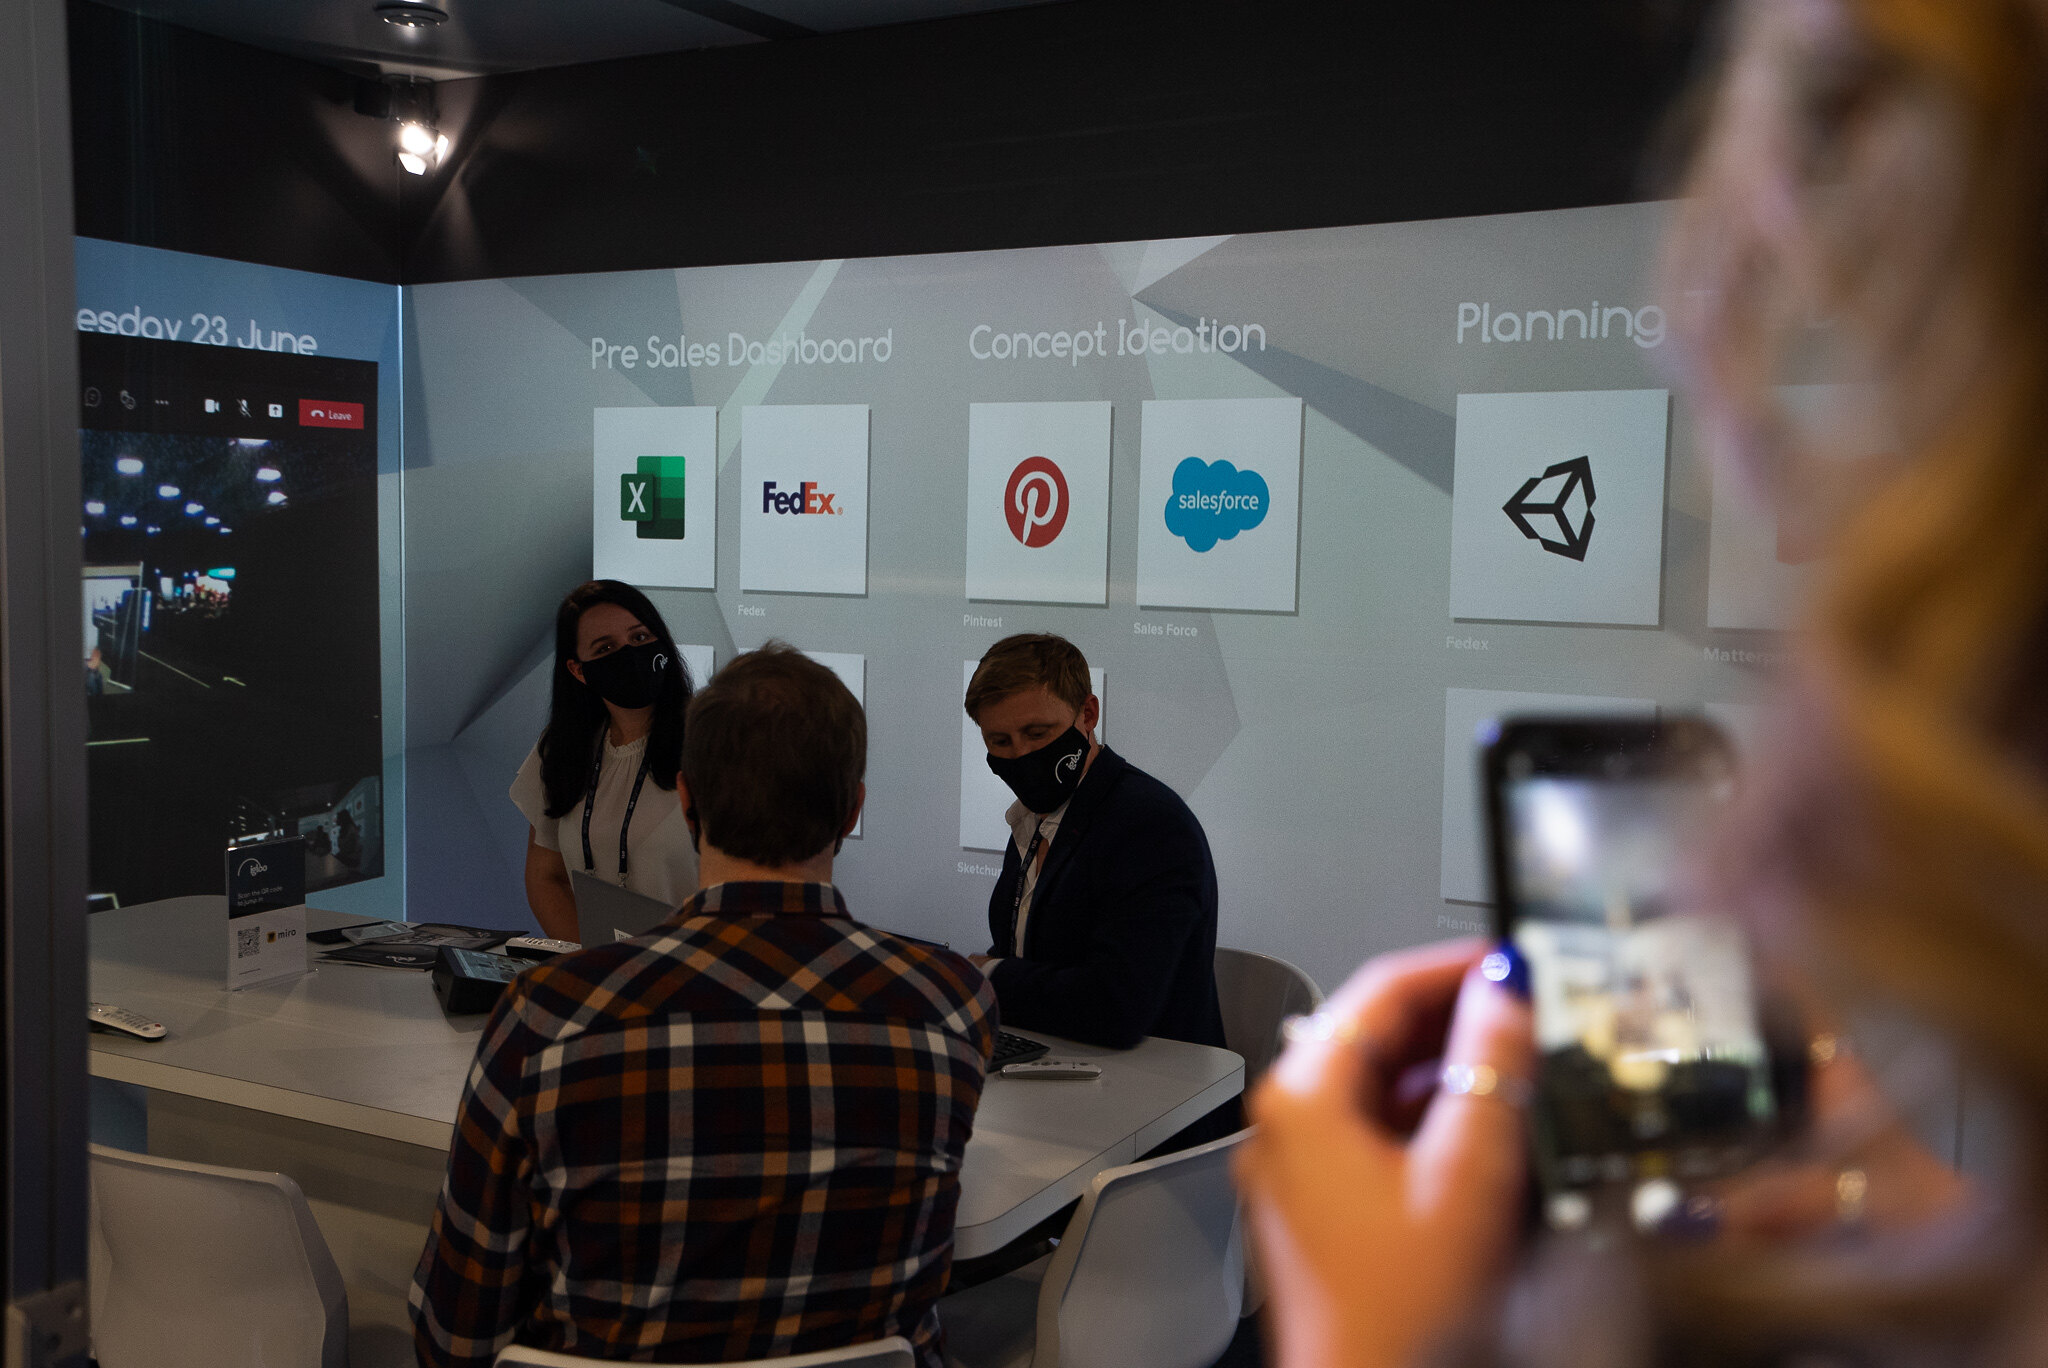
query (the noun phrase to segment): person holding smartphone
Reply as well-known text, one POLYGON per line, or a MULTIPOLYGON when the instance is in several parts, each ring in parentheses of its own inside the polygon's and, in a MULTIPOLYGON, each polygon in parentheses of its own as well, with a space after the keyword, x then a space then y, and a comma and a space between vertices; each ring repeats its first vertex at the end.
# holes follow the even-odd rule
POLYGON ((596 579, 568 593, 555 615, 555 659, 548 724, 516 775, 509 794, 530 825, 524 877, 529 903, 545 935, 570 942, 578 939, 578 918, 569 872, 572 866, 675 907, 697 890, 697 857, 682 810, 674 797, 687 707, 695 686, 660 614, 642 592, 620 581, 596 579))
POLYGON ((1801 1003, 1807 1023, 1808 1121, 1776 1154, 1719 1183, 1667 1228, 1527 1236, 1537 1033, 1516 957, 1478 940, 1373 960, 1293 1037, 1248 1106, 1257 1130, 1239 1156, 1279 1368, 1372 1368, 1425 1361, 1548 1364, 2024 1363, 2048 1359, 2048 1197, 2048 935, 2048 434, 2048 7, 2036 0, 1752 0, 1734 7, 1733 41, 1665 257, 1685 386, 1720 478, 1776 493, 1779 518, 1823 552, 1780 694, 1727 812, 1687 852, 1699 902, 1744 926, 1766 983, 1801 1003), (1964 1134, 1995 1132, 2005 1153, 1963 1177, 1900 1121, 1911 1104, 1958 1114, 1954 1069, 1934 1071, 1934 1087, 1884 1063, 1846 1023, 1877 1022, 1913 1044, 1902 1056, 1962 1061, 1964 1134), (1811 425, 1783 391, 1826 365, 1849 424, 1811 425))

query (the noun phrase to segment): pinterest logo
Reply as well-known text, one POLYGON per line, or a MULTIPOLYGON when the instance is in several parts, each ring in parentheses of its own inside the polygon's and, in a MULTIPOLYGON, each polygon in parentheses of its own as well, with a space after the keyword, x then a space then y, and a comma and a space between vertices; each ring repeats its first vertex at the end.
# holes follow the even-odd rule
POLYGON ((1048 545, 1058 537, 1067 519, 1069 500, 1066 480, 1058 465, 1046 458, 1034 456, 1019 463, 1009 477, 1004 496, 1004 512, 1011 532, 1025 547, 1034 548, 1048 545))

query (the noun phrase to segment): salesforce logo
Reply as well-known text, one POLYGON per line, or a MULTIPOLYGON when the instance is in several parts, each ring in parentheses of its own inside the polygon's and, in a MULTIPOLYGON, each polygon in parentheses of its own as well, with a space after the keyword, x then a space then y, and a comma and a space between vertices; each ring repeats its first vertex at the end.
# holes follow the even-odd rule
POLYGON ((1172 490, 1164 512, 1168 531, 1186 542, 1196 553, 1207 553, 1220 540, 1228 540, 1261 524, 1267 515, 1270 499, 1268 484, 1256 471, 1239 470, 1227 460, 1208 463, 1192 456, 1180 462, 1173 473, 1172 490))

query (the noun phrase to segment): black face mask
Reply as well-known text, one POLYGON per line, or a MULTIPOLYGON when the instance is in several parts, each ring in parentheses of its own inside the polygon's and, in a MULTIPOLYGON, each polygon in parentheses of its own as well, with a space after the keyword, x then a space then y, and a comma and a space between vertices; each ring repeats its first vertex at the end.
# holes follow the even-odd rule
POLYGON ((581 662, 585 683, 604 700, 622 708, 641 708, 653 704, 660 695, 671 669, 671 650, 657 640, 626 646, 593 660, 581 662))
POLYGON ((1011 789, 1028 810, 1041 814, 1049 813, 1067 801, 1080 781, 1090 744, 1088 737, 1076 728, 1071 727, 1048 744, 1024 755, 1012 758, 986 757, 990 770, 1011 789))

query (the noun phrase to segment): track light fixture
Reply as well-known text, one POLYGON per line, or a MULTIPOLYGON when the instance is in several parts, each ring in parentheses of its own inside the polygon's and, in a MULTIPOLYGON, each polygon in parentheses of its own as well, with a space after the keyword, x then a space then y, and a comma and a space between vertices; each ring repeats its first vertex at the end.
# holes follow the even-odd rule
POLYGON ((437 129, 438 112, 433 81, 415 77, 394 77, 366 90, 358 96, 357 110, 389 120, 395 129, 395 153, 401 166, 410 174, 423 176, 446 160, 451 140, 437 129))

